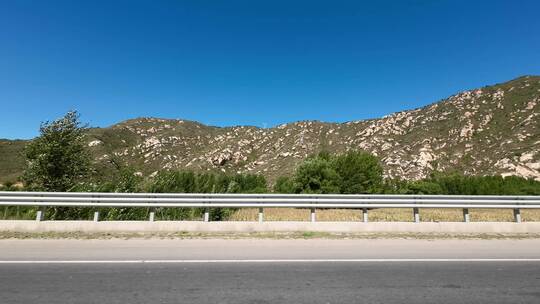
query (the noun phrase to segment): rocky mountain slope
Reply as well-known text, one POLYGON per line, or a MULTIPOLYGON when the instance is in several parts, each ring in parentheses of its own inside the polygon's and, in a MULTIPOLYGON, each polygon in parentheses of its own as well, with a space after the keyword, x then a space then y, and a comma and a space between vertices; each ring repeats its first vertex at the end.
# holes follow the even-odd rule
MULTIPOLYGON (((540 180, 540 76, 526 76, 501 84, 463 92, 422 108, 395 113, 379 119, 355 121, 340 124, 315 121, 303 121, 281 125, 273 128, 262 128, 243 126, 221 128, 208 126, 193 121, 150 118, 141 118, 125 121, 107 128, 97 128, 90 131, 88 145, 95 157, 96 162, 105 168, 118 164, 129 164, 136 167, 142 175, 151 175, 161 169, 220 170, 226 172, 243 172, 264 174, 272 181, 278 176, 288 174, 307 156, 322 150, 341 152, 353 149, 362 149, 377 155, 381 160, 387 176, 414 179, 423 178, 434 170, 442 171, 455 170, 471 175, 501 174, 505 176, 514 175, 540 180)), ((20 173, 22 161, 17 151, 24 145, 23 141, 4 141, 0 144, 0 180, 15 177, 20 173)))

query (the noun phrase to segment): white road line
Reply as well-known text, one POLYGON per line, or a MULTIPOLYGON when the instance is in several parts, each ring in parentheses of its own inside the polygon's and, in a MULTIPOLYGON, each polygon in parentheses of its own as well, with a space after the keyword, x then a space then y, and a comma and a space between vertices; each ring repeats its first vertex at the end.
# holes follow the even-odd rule
POLYGON ((0 264, 141 264, 176 263, 180 264, 199 263, 287 263, 340 263, 345 262, 374 263, 397 262, 540 262, 540 258, 445 258, 423 259, 418 259, 256 259, 234 260, 230 259, 200 260, 191 259, 183 260, 0 260, 0 264))

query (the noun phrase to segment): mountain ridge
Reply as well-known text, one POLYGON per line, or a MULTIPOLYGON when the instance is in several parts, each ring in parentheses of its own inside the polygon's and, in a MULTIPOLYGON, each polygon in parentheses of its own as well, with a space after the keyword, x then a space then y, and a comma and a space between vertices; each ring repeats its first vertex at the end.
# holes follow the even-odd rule
MULTIPOLYGON (((188 169, 197 171, 216 170, 226 172, 240 172, 264 174, 271 182, 281 175, 289 174, 306 156, 323 150, 338 153, 353 149, 363 149, 380 157, 386 177, 414 179, 421 179, 433 171, 457 171, 465 174, 478 175, 500 174, 504 176, 515 175, 540 180, 540 76, 529 75, 516 78, 507 82, 459 92, 446 98, 419 108, 392 113, 379 118, 336 123, 308 120, 287 123, 268 128, 252 126, 212 126, 189 120, 142 117, 126 120, 104 128, 90 128, 88 135, 88 144, 96 163, 101 169, 108 170, 119 164, 134 166, 143 175, 153 175, 156 171, 166 169, 188 169)), ((0 159, 5 159, 0 164, 0 182, 16 178, 21 172, 24 162, 16 153, 21 151, 26 141, 0 140, 0 159)))
MULTIPOLYGON (((528 78, 540 78, 540 75, 535 75, 531 74, 529 75, 522 75, 505 82, 497 83, 476 88, 459 91, 445 98, 414 108, 397 111, 386 114, 379 117, 374 117, 340 122, 336 122, 313 119, 298 120, 296 121, 281 123, 268 127, 262 127, 254 125, 229 125, 219 126, 205 123, 190 119, 158 117, 154 116, 142 116, 126 119, 105 127, 91 127, 98 129, 105 128, 109 128, 114 126, 120 124, 141 119, 161 119, 169 121, 183 121, 196 123, 207 127, 220 128, 247 127, 252 127, 262 129, 269 129, 284 125, 302 122, 315 122, 333 124, 344 124, 359 121, 365 121, 381 119, 394 114, 407 111, 412 111, 424 108, 452 97, 464 92, 480 89, 488 87, 492 87, 506 84, 528 78)), ((23 139, 9 139, 12 140, 25 140, 23 139)))

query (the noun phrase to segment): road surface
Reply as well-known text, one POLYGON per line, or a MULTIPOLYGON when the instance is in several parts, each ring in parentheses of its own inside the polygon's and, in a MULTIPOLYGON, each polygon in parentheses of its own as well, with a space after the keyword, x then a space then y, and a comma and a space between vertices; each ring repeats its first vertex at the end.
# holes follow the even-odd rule
POLYGON ((7 303, 540 303, 540 240, 502 240, 476 241, 444 240, 435 241, 415 240, 85 240, 2 240, 0 244, 0 303, 7 303))

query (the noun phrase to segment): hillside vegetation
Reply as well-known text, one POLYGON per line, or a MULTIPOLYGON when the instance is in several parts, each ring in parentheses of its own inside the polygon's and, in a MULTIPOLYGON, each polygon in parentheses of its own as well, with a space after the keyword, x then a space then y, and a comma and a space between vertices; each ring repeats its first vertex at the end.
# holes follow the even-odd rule
MULTIPOLYGON (((162 169, 151 176, 145 176, 131 167, 114 163, 118 167, 107 174, 91 162, 86 139, 87 127, 80 122, 77 111, 70 111, 63 117, 40 124, 40 135, 25 147, 24 152, 26 164, 22 179, 23 187, 8 184, 0 186, 0 191, 47 191, 153 193, 263 193, 270 192, 266 178, 259 174, 196 172, 185 170, 162 169)), ((279 177, 274 185, 273 193, 299 193, 320 194, 339 193, 343 194, 370 193, 449 194, 463 194, 540 195, 540 182, 520 177, 482 176, 465 176, 458 174, 434 173, 428 178, 417 181, 383 177, 383 169, 377 157, 364 151, 350 151, 336 155, 325 151, 307 157, 291 174, 279 177)), ((100 210, 103 219, 115 220, 147 218, 151 208, 106 208, 100 210)), ((46 212, 46 219, 87 219, 92 213, 94 208, 49 207, 46 212)), ((160 219, 172 220, 177 219, 191 220, 199 218, 203 211, 199 208, 153 208, 160 219)), ((36 215, 36 208, 15 206, 13 209, 5 205, 2 218, 27 219, 36 215)), ((210 213, 213 220, 220 220, 230 218, 246 218, 243 211, 232 208, 211 208, 210 213)), ((437 212, 438 218, 446 218, 446 213, 437 212)))
MULTIPOLYGON (((229 174, 244 173, 263 175, 273 185, 279 176, 290 175, 306 157, 320 152, 341 153, 351 150, 362 150, 377 156, 380 160, 385 177, 413 180, 427 178, 434 172, 452 171, 467 175, 512 175, 540 180, 540 76, 525 76, 505 83, 462 92, 422 108, 395 113, 379 119, 355 121, 344 123, 326 123, 315 121, 304 121, 286 124, 271 128, 262 128, 243 126, 221 128, 208 126, 193 121, 150 118, 141 118, 125 121, 109 127, 91 129, 87 137, 87 145, 91 152, 95 164, 101 172, 113 172, 121 167, 131 167, 144 177, 154 176, 161 170, 177 169, 199 172, 221 172, 229 174)), ((0 182, 13 181, 21 175, 24 165, 21 152, 26 142, 0 140, 0 182)))
MULTIPOLYGON (((311 156, 304 160, 291 175, 279 177, 272 191, 263 175, 240 174, 228 175, 221 173, 197 173, 190 171, 164 170, 152 177, 143 177, 130 168, 121 169, 105 180, 95 177, 89 177, 84 180, 73 180, 73 184, 69 191, 81 192, 174 193, 265 193, 273 191, 279 193, 340 193, 345 194, 360 193, 481 195, 493 194, 498 195, 540 195, 540 182, 519 177, 486 176, 482 177, 466 176, 458 174, 433 174, 428 178, 417 181, 411 181, 383 178, 382 169, 376 157, 364 152, 351 151, 343 154, 335 155, 324 153, 311 156)), ((105 220, 143 220, 149 217, 150 208, 100 208, 100 217, 105 220)), ((203 213, 202 208, 153 208, 159 220, 189 220, 200 219, 203 213)), ((254 220, 257 209, 210 208, 211 220, 254 220)), ((47 209, 47 219, 90 219, 94 211, 94 208, 78 208, 52 207, 47 209)), ((268 220, 307 220, 309 211, 305 209, 286 208, 268 211, 268 220)), ((422 211, 425 221, 454 221, 459 220, 460 209, 431 209, 422 211)), ((506 221, 511 219, 511 210, 475 210, 471 211, 476 220, 506 221)), ((6 207, 0 217, 4 219, 34 219, 37 209, 32 207, 6 207)), ((352 220, 360 218, 360 210, 341 210, 329 209, 321 211, 322 218, 328 220, 352 220)), ((374 210, 375 220, 410 220, 410 212, 406 210, 391 209, 374 210)), ((25 190, 12 186, 0 186, 0 191, 44 190, 39 178, 37 185, 30 184, 25 190)), ((540 217, 538 210, 524 210, 524 218, 528 221, 539 221, 540 217)))

